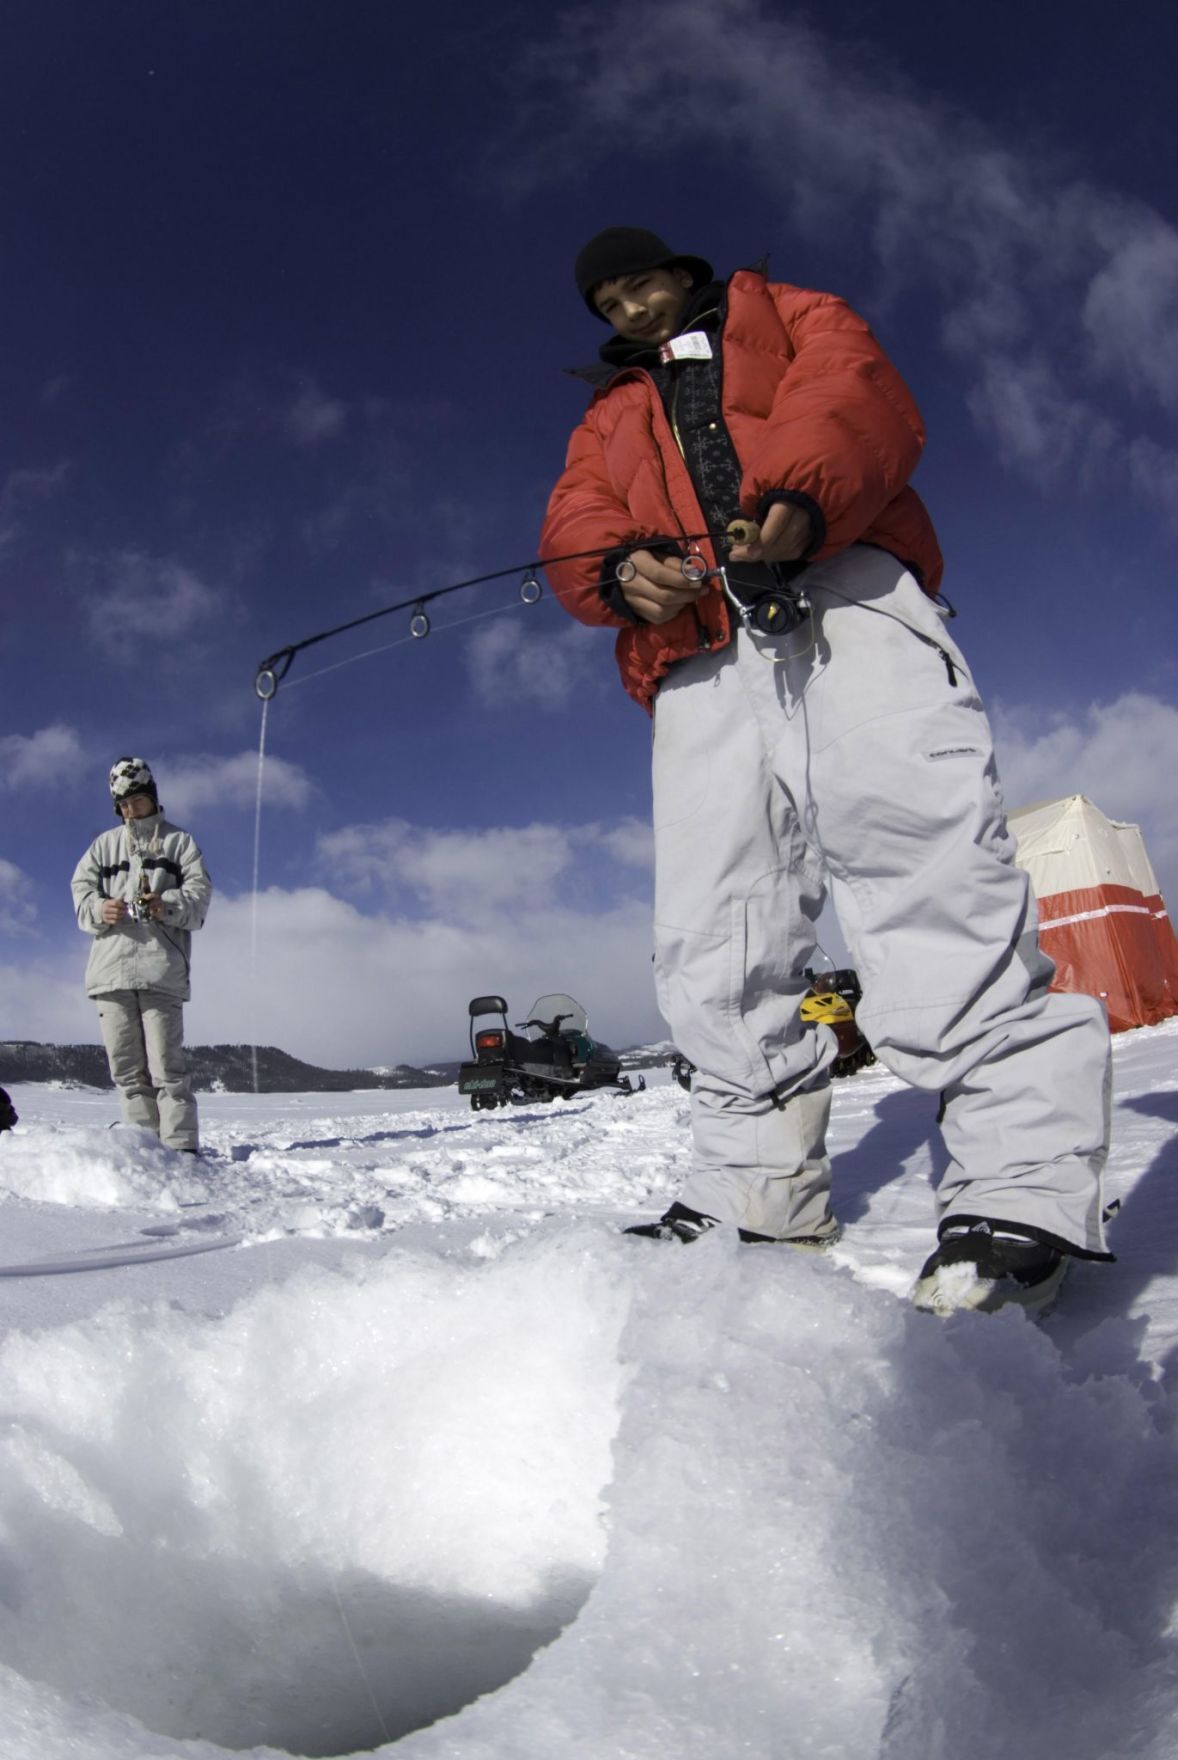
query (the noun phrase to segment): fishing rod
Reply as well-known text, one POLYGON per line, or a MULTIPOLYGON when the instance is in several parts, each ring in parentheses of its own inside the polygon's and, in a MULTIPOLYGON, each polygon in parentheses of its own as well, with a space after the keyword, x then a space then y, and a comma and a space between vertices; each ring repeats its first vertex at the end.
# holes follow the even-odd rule
POLYGON ((695 584, 707 578, 711 571, 697 547, 704 539, 731 546, 758 542, 761 530, 756 521, 740 518, 732 520, 724 531, 649 537, 558 556, 544 557, 435 588, 331 627, 278 650, 259 663, 254 682, 255 693, 264 703, 273 698, 298 653, 314 645, 400 611, 411 610, 410 635, 418 639, 428 636, 432 627, 424 606, 453 593, 522 573, 518 596, 526 604, 535 604, 544 590, 536 571, 551 564, 627 552, 619 568, 631 568, 630 575, 618 574, 623 583, 635 577, 633 566, 627 556, 640 549, 688 546, 680 562, 685 579, 695 584))

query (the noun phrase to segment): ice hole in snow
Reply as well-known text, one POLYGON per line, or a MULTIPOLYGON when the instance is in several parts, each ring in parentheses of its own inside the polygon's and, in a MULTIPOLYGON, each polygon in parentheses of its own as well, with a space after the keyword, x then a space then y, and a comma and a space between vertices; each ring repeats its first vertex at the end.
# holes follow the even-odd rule
POLYGON ((70 1698, 94 1698, 171 1738, 203 1738, 233 1750, 263 1744, 321 1757, 367 1750, 449 1714, 515 1676, 576 1614, 600 1570, 604 1549, 602 1503, 621 1392, 617 1344, 626 1302, 592 1282, 576 1248, 530 1255, 526 1244, 501 1261, 394 1252, 350 1275, 314 1270, 256 1293, 220 1320, 201 1319, 164 1305, 115 1304, 82 1324, 7 1339, 0 1356, 0 1662, 70 1698))

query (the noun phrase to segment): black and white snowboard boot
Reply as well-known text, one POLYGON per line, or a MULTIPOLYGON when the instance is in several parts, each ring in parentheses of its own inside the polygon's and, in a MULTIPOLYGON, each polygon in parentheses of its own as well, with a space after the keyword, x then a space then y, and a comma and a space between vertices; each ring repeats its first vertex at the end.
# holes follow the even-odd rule
MULTIPOLYGON (((656 1240, 676 1240, 685 1244, 697 1240, 702 1234, 719 1225, 719 1219, 696 1211, 676 1201, 657 1222, 628 1226, 623 1233, 656 1240)), ((842 1231, 832 1219, 833 1226, 827 1234, 784 1239, 742 1228, 738 1229, 739 1240, 746 1244, 773 1244, 813 1250, 822 1250, 834 1244, 842 1231)))
POLYGON ((915 1307, 941 1316, 964 1309, 988 1313, 1015 1304, 1034 1316, 1047 1313, 1055 1301, 1067 1269, 1068 1257, 1030 1232, 999 1221, 972 1219, 943 1225, 938 1247, 924 1264, 911 1294, 915 1307))
POLYGON ((623 1230, 624 1234, 657 1240, 674 1240, 685 1244, 693 1242, 710 1229, 718 1226, 719 1219, 698 1212, 680 1203, 675 1201, 657 1222, 629 1226, 623 1230))

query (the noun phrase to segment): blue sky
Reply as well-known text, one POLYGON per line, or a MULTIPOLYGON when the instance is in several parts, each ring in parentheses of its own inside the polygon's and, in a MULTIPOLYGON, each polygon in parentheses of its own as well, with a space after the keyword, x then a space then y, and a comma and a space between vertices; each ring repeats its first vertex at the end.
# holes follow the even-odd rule
POLYGON ((71 866, 108 819, 106 769, 124 751, 150 758, 168 811, 199 837, 220 890, 196 949, 190 1040, 273 1042, 326 1063, 418 1061, 461 1051, 468 995, 502 987, 521 1013, 539 990, 570 989, 615 1042, 661 1036, 649 969, 649 724, 618 688, 608 636, 575 626, 551 600, 523 608, 511 582, 443 600, 423 643, 396 617, 300 656, 269 713, 259 901, 251 903, 261 657, 328 625, 467 575, 528 561, 583 393, 560 369, 591 358, 604 333, 581 308, 570 275, 576 248, 602 225, 647 225, 726 272, 767 252, 776 277, 841 293, 868 318, 918 396, 930 436, 916 481, 938 525, 958 635, 991 706, 1010 806, 1082 789, 1109 815, 1139 821, 1169 899, 1178 898, 1178 598, 1178 231, 1173 216, 1175 13, 1159 4, 964 7, 864 0, 821 12, 748 0, 408 10, 387 0, 27 1, 11 10, 0 77, 0 401, 0 793, 0 1037, 96 1039, 68 893, 71 866))

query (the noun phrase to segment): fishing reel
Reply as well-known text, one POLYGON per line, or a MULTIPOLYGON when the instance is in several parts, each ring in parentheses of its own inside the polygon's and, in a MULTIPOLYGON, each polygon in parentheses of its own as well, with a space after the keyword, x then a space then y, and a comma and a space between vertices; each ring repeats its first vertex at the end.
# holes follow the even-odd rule
POLYGON ((128 920, 138 923, 152 922, 151 900, 156 896, 150 889, 144 889, 134 897, 125 899, 124 904, 128 920))
MULTIPOLYGON (((718 571, 726 597, 736 610, 745 628, 769 636, 789 635, 805 621, 811 613, 811 604, 802 589, 793 585, 793 576, 801 574, 805 564, 763 564, 777 584, 742 598, 735 588, 726 568, 718 571)), ((753 520, 738 518, 729 523, 726 532, 727 546, 756 544, 760 538, 760 526, 753 520)))
MULTIPOLYGON (((778 587, 766 590, 747 600, 740 598, 725 569, 719 571, 726 598, 736 611, 744 627, 763 635, 778 637, 790 634, 808 619, 812 611, 811 603, 803 591, 783 581, 778 587)), ((767 565, 774 574, 779 574, 781 565, 767 565)))

